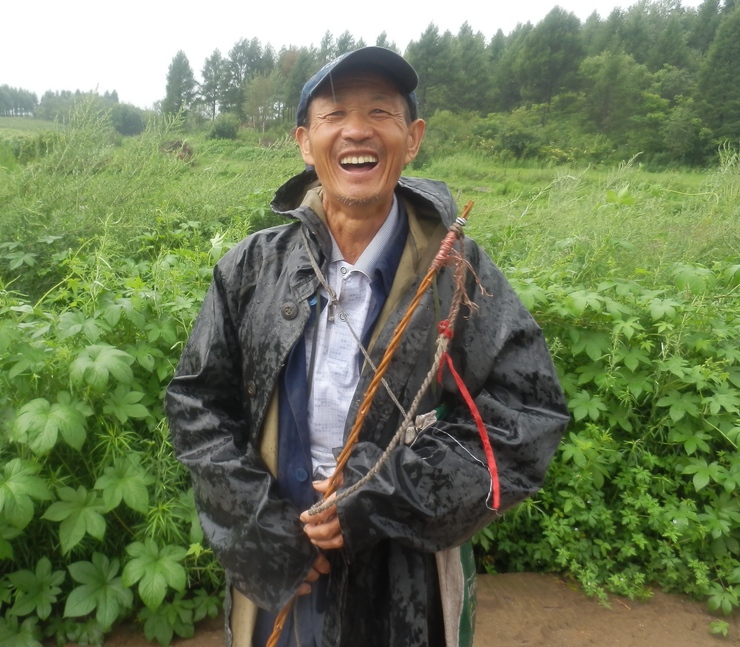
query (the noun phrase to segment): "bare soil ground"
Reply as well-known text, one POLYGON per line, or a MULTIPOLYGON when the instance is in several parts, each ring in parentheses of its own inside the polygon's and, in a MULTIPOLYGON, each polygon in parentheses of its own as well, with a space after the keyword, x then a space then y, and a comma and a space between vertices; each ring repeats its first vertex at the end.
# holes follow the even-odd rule
MULTIPOLYGON (((612 595, 609 609, 557 576, 546 574, 504 574, 492 576, 479 576, 476 638, 474 647, 740 647, 740 617, 729 617, 729 632, 727 637, 711 635, 708 624, 717 618, 708 612, 704 603, 692 601, 682 596, 669 595, 656 591, 650 600, 641 603, 612 595)), ((223 643, 222 619, 200 624, 195 638, 173 642, 178 647, 221 647, 223 643)), ((106 642, 106 647, 150 647, 149 643, 131 627, 123 627, 106 642)))

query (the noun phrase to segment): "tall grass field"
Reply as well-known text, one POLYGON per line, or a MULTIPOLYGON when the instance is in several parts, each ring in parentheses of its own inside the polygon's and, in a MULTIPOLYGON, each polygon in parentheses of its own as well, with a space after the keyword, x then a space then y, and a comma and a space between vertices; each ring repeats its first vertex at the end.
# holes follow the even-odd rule
MULTIPOLYGON (((154 121, 140 137, 121 139, 104 116, 83 105, 66 126, 25 131, 15 119, 0 123, 0 645, 40 646, 42 640, 99 645, 116 622, 139 623, 148 638, 166 646, 176 636, 191 637, 197 621, 220 612, 225 579, 200 531, 187 473, 174 459, 161 400, 219 257, 249 232, 281 222, 268 208, 274 189, 303 168, 297 148, 287 136, 266 146, 246 137, 231 142, 183 133, 177 120, 154 121)), ((482 244, 508 277, 545 332, 567 394, 573 420, 550 469, 544 489, 473 539, 481 571, 556 571, 574 578, 588 594, 607 600, 609 592, 644 599, 654 587, 703 599, 718 616, 706 631, 728 635, 730 625, 725 620, 740 604, 740 157, 730 146, 721 150, 718 165, 700 172, 647 173, 637 157, 612 167, 513 167, 470 153, 439 157, 430 149, 423 164, 406 172, 447 181, 459 203, 475 201, 467 234, 482 244)))

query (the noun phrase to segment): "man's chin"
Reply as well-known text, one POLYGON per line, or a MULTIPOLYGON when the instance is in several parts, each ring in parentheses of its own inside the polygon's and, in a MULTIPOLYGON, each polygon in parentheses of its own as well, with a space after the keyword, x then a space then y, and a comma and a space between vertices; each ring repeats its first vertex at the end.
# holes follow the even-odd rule
POLYGON ((380 195, 363 196, 337 195, 337 201, 341 204, 345 206, 355 207, 360 206, 369 206, 377 204, 382 200, 380 195))

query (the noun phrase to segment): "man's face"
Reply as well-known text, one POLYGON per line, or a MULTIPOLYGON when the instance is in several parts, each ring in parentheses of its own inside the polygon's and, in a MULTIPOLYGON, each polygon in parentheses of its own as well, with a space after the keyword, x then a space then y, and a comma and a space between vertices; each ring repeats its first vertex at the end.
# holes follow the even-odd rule
POLYGON ((377 74, 361 73, 336 77, 313 100, 309 107, 308 125, 297 129, 296 135, 304 161, 314 166, 324 189, 325 206, 339 205, 352 206, 376 205, 390 209, 393 192, 404 166, 416 157, 423 136, 425 125, 421 119, 408 123, 406 102, 392 82, 377 74))

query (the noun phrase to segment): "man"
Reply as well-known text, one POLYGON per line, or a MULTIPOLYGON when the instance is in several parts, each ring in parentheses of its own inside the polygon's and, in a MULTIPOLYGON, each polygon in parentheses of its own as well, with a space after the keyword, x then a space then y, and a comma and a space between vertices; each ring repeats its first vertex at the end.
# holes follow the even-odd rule
MULTIPOLYGON (((426 126, 416 115, 416 72, 399 56, 384 48, 370 47, 351 52, 325 66, 305 85, 298 108, 296 138, 307 169, 277 191, 272 209, 289 217, 289 224, 253 234, 230 251, 215 267, 213 282, 167 393, 166 404, 176 455, 192 472, 196 502, 206 537, 229 577, 233 599, 227 636, 236 645, 265 645, 276 613, 296 595, 280 645, 415 646, 472 645, 474 576, 469 538, 505 510, 539 489, 567 421, 567 410, 542 334, 491 260, 471 241, 465 240, 464 253, 470 268, 463 288, 472 306, 456 322, 449 352, 452 362, 474 399, 496 458, 501 500, 498 511, 491 508, 492 479, 472 411, 449 373, 422 394, 419 410, 428 422, 413 431, 408 443, 394 448, 378 473, 356 492, 313 517, 307 511, 325 489, 336 458, 385 349, 457 212, 447 187, 435 181, 400 177, 403 167, 416 157, 426 126)), ((447 315, 455 288, 451 270, 445 268, 418 306, 385 375, 386 386, 377 391, 342 477, 346 489, 373 468, 399 426, 432 366, 439 321, 447 315)))

